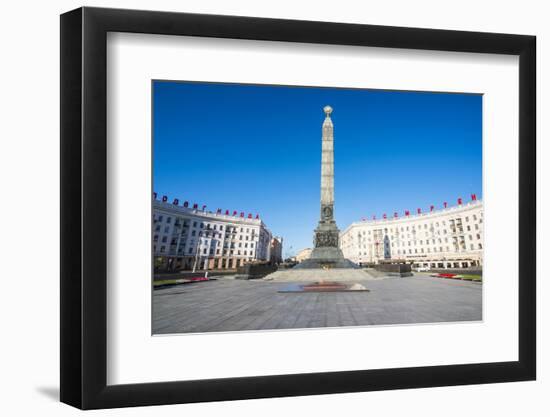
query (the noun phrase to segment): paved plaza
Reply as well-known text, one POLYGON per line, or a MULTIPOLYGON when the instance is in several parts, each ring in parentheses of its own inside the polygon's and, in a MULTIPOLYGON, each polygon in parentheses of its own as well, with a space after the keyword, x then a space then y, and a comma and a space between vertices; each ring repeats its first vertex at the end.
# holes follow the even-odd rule
POLYGON ((360 282, 371 292, 297 293, 278 293, 289 283, 258 280, 238 280, 222 277, 217 280, 169 287, 153 291, 153 334, 281 329, 425 323, 464 321, 478 321, 482 319, 482 284, 467 281, 433 278, 425 274, 416 274, 407 278, 390 277, 379 279, 367 279, 360 282))

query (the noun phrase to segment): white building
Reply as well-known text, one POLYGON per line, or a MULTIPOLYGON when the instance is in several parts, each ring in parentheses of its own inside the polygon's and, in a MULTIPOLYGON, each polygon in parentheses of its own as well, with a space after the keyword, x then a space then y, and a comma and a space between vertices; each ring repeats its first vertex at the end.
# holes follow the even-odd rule
POLYGON ((305 248, 297 252, 295 258, 296 262, 302 262, 302 261, 310 258, 313 248, 305 248))
POLYGON ((171 204, 165 196, 161 201, 153 199, 153 244, 154 264, 156 270, 226 269, 235 269, 247 262, 258 260, 269 260, 272 235, 258 215, 254 216, 236 211, 222 213, 221 208, 215 212, 207 211, 204 205, 201 209, 195 204, 191 208, 187 202, 182 205, 175 199, 171 204))
POLYGON ((415 266, 426 266, 432 268, 466 268, 472 266, 482 266, 483 260, 483 203, 473 195, 470 203, 462 204, 461 200, 457 206, 436 210, 432 208, 429 212, 412 215, 407 212, 403 217, 384 218, 377 220, 367 220, 353 223, 340 234, 340 245, 345 257, 358 264, 375 264, 385 260, 397 260, 410 262, 415 266))
POLYGON ((283 238, 278 236, 274 236, 271 242, 270 249, 270 261, 275 264, 278 264, 283 262, 282 254, 283 244, 283 238))

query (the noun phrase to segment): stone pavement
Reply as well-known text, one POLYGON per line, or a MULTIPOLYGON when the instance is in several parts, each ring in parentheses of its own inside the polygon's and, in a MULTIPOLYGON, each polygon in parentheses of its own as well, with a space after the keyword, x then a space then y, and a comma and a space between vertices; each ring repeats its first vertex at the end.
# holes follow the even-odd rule
POLYGON ((361 281, 371 292, 303 293, 277 293, 288 283, 258 280, 234 280, 222 278, 216 281, 202 282, 155 290, 153 294, 153 334, 199 332, 225 332, 230 331, 376 325, 470 321, 482 320, 482 284, 464 281, 433 278, 419 273, 412 277, 361 281))

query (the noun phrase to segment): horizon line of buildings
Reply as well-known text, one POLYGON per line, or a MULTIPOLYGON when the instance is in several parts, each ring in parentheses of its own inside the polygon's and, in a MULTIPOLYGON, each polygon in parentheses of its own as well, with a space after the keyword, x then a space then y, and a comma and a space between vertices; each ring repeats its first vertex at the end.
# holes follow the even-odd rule
MULTIPOLYGON (((396 212, 392 218, 384 215, 379 219, 368 220, 364 218, 351 224, 340 233, 339 246, 346 258, 359 265, 376 264, 382 262, 395 261, 412 263, 416 267, 443 268, 458 268, 481 267, 483 263, 483 202, 472 193, 470 202, 465 203, 459 198, 455 207, 444 203, 444 209, 435 209, 432 205, 427 213, 418 209, 415 215, 406 210, 404 216, 398 217, 396 212)), ((242 212, 217 209, 215 212, 206 210, 206 206, 184 202, 181 206, 176 198, 170 203, 165 195, 159 200, 154 192, 153 207, 153 250, 155 270, 235 269, 247 263, 257 261, 282 262, 283 237, 274 236, 259 216, 242 212)), ((293 257, 298 261, 306 259, 311 252, 311 248, 304 248, 293 257)))
POLYGON ((167 271, 207 269, 235 269, 248 262, 259 261, 282 262, 282 238, 273 236, 258 214, 245 216, 244 212, 233 211, 232 216, 227 209, 224 214, 220 208, 216 212, 208 211, 204 204, 201 208, 195 203, 191 207, 187 201, 180 205, 178 198, 169 203, 167 195, 158 200, 154 192, 153 205, 153 251, 155 271, 167 271))
MULTIPOLYGON (((473 194, 470 202, 465 203, 459 198, 456 206, 449 206, 446 202, 443 209, 435 210, 432 205, 429 212, 422 212, 419 208, 416 215, 405 210, 405 216, 398 217, 395 212, 393 217, 384 216, 379 219, 363 220, 352 223, 341 232, 339 238, 339 246, 346 258, 359 265, 370 265, 385 262, 409 262, 415 267, 422 267, 448 269, 482 267, 483 263, 483 202, 473 194)), ((312 248, 304 248, 293 257, 298 262, 308 258, 312 248)))

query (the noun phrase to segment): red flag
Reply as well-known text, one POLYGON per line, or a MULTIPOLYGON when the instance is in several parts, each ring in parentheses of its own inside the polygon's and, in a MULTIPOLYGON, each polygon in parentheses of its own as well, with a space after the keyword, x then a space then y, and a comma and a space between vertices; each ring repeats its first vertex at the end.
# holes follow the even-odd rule
POLYGON ((252 219, 252 215, 250 212, 248 215, 248 219, 252 219))
POLYGON ((420 214, 421 214, 421 208, 417 208, 417 213, 420 214))
POLYGON ((383 219, 387 219, 387 216, 385 212, 383 215, 383 219))
POLYGON ((447 209, 447 202, 445 202, 443 204, 445 209, 446 207, 447 209))
POLYGON ((236 216, 237 215, 237 211, 235 209, 233 212, 233 216, 236 216))
POLYGON ((226 210, 225 213, 225 215, 229 215, 229 210, 226 210))
POLYGON ((197 209, 198 208, 198 204, 196 203, 193 204, 193 209, 197 209))
POLYGON ((221 214, 222 211, 221 208, 218 208, 217 210, 217 214, 221 214))
POLYGON ((476 201, 477 199, 477 198, 476 194, 471 194, 471 199, 472 201, 476 201))
POLYGON ((458 205, 462 205, 462 198, 459 198, 457 199, 458 205))
POLYGON ((203 212, 205 210, 207 206, 205 205, 203 205, 202 208, 203 212))
POLYGON ((430 205, 430 211, 431 213, 434 209, 434 205, 430 205))
POLYGON ((244 212, 240 212, 240 217, 244 217, 244 212))
POLYGON ((183 206, 187 208, 189 206, 189 202, 187 201, 185 201, 183 205, 183 206))
POLYGON ((179 200, 177 198, 173 200, 173 205, 178 205, 179 204, 179 200))
POLYGON ((409 210, 405 210, 405 216, 409 216, 410 215, 410 211, 409 210))
POLYGON ((256 214, 256 219, 259 219, 260 218, 259 214, 256 214))
POLYGON ((394 212, 394 218, 398 218, 398 213, 396 212, 394 212))

